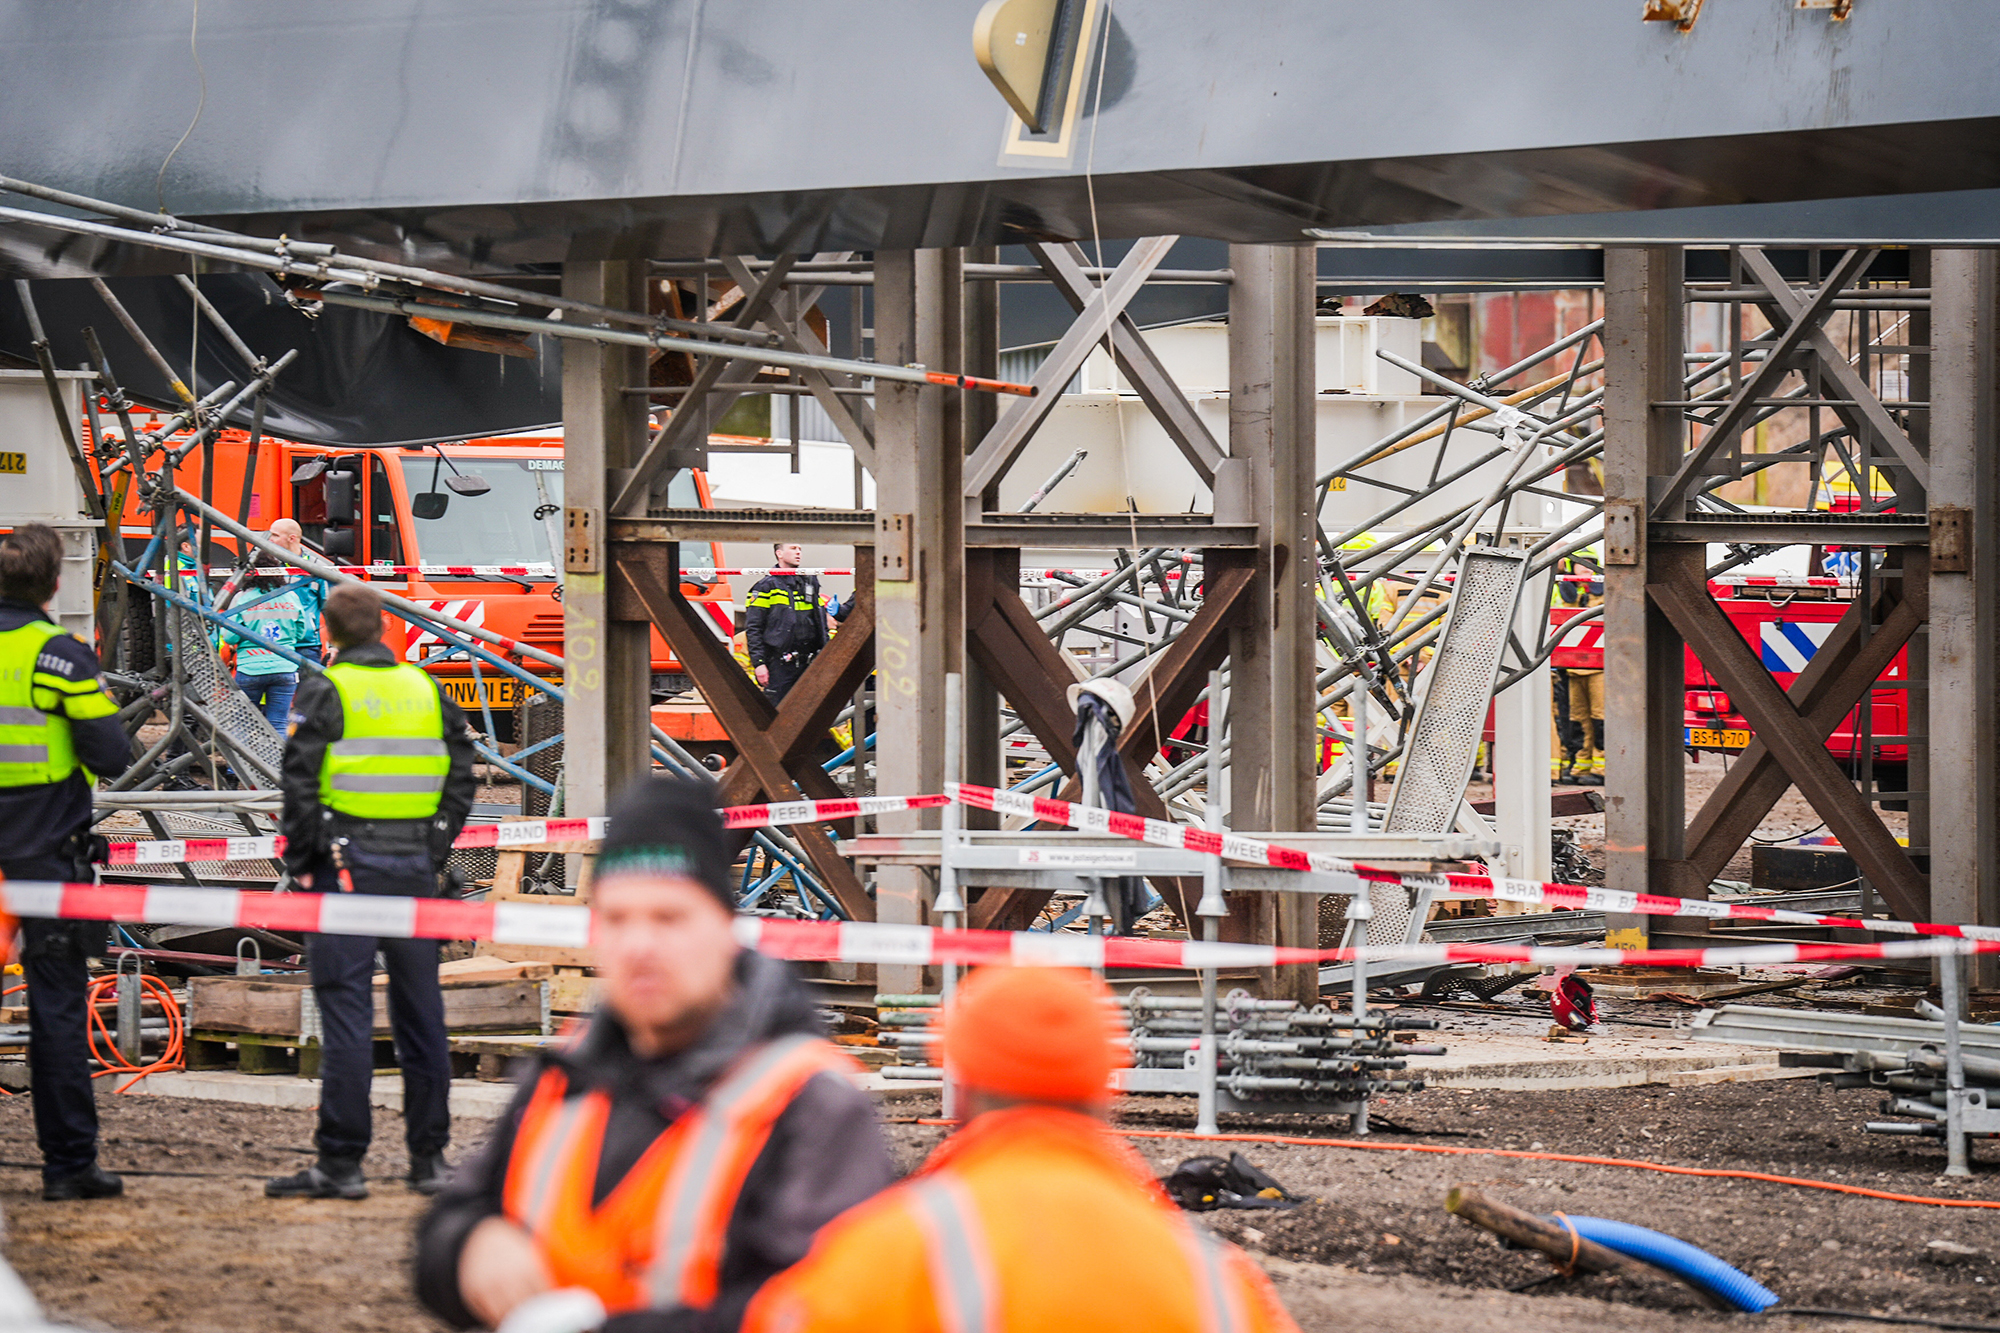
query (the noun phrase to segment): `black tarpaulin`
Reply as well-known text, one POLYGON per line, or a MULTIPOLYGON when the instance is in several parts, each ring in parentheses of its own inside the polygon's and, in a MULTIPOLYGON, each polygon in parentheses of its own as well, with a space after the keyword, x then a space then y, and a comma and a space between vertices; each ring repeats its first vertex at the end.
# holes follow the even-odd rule
MULTIPOLYGON (((404 318, 327 305, 315 317, 293 307, 270 279, 258 274, 210 274, 198 278, 199 288, 248 347, 270 361, 295 347, 300 354, 276 379, 268 397, 264 427, 269 434, 306 442, 357 446, 426 443, 547 427, 560 423, 561 360, 558 339, 537 336, 535 361, 445 346, 412 330, 404 318)), ((134 398, 160 407, 179 403, 151 358, 137 346, 87 280, 36 280, 30 286, 59 369, 83 369, 89 360, 82 330, 94 328, 118 380, 134 398)), ((183 380, 192 362, 197 397, 231 380, 246 385, 251 370, 206 317, 198 323, 190 294, 171 276, 109 279, 112 291, 183 380)), ((28 321, 12 282, 0 283, 0 352, 33 364, 28 321)), ((235 424, 249 426, 248 407, 235 424)))

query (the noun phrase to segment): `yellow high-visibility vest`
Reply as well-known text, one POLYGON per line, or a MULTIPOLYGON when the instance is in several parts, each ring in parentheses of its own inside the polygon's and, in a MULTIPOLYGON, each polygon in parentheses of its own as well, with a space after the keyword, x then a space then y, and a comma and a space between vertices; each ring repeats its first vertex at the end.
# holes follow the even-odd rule
POLYGON ((96 678, 77 682, 37 666, 46 643, 66 633, 59 625, 40 619, 0 634, 0 788, 48 785, 63 781, 80 768, 71 732, 71 721, 116 716, 117 708, 96 678))
POLYGON ((325 669, 341 699, 344 721, 342 738, 329 745, 321 768, 320 797, 327 808, 357 819, 426 819, 437 813, 449 764, 437 687, 429 675, 408 663, 385 667, 337 663, 325 669))

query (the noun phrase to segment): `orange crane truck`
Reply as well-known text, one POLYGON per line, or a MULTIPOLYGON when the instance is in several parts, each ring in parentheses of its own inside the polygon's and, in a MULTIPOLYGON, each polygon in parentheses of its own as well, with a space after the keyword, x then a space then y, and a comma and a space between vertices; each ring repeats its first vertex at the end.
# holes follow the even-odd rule
MULTIPOLYGON (((565 643, 560 570, 564 463, 561 434, 523 434, 420 446, 329 447, 263 436, 252 453, 250 433, 228 428, 217 437, 209 493, 216 508, 240 514, 250 529, 265 532, 279 517, 298 521, 310 552, 336 566, 367 569, 368 580, 411 600, 559 656, 565 643)), ((477 717, 482 686, 500 738, 510 740, 519 682, 490 668, 476 681, 464 655, 429 665, 450 696, 477 717)), ((719 549, 712 544, 683 544, 684 590, 726 644, 734 632, 735 610, 728 581, 702 573, 717 568, 719 549)), ((688 689, 691 681, 657 629, 652 634, 652 695, 657 705, 688 689)), ((683 742, 718 743, 723 735, 705 708, 656 709, 656 721, 683 742)), ((126 503, 121 530, 129 556, 145 546, 154 532, 152 517, 133 495, 126 503)), ((685 470, 675 477, 670 495, 675 507, 713 507, 705 473, 685 470)), ((203 493, 201 450, 192 450, 176 467, 176 484, 196 495, 203 493)), ((435 634, 412 626, 404 651, 411 662, 422 662, 438 649, 435 634)), ((236 555, 229 535, 218 532, 208 558, 211 565, 227 564, 236 555)), ((152 430, 159 420, 141 409, 132 419, 136 431, 152 430)), ((520 664, 557 685, 561 677, 543 663, 520 664)))

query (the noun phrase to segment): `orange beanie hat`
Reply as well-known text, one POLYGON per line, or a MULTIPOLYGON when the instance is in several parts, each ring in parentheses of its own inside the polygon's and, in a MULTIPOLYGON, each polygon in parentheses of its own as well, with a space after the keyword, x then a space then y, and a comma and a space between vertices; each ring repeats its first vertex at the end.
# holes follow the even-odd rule
POLYGON ((988 966, 973 973, 959 989, 944 1019, 943 1049, 950 1075, 962 1084, 1003 1095, 1041 1101, 1081 1104, 1104 1099, 1115 1060, 1115 1021, 1107 1001, 1112 993, 1102 981, 1082 971, 1041 967, 988 966))

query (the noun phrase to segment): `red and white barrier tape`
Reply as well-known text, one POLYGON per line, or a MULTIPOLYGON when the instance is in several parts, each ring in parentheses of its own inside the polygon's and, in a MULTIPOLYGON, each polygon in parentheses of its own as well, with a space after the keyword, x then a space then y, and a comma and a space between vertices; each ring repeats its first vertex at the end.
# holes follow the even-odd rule
MULTIPOLYGON (((400 565, 334 566, 337 572, 356 578, 465 577, 529 577, 552 578, 558 576, 555 567, 548 563, 517 565, 400 565)), ((210 575, 216 577, 243 575, 252 578, 286 577, 308 572, 288 566, 254 566, 242 572, 230 567, 210 569, 210 575)))
POLYGON ((1352 892, 1361 880, 1426 887, 1449 896, 1488 899, 1628 914, 1746 919, 1887 933, 2000 941, 2000 928, 1844 918, 1754 905, 1683 899, 1610 890, 1588 886, 1462 874, 1417 874, 1374 867, 1324 853, 1312 853, 1252 838, 966 784, 947 784, 947 793, 972 806, 1160 846, 1173 847, 1286 870, 1311 871, 1331 878, 1328 893, 1352 892))
MULTIPOLYGON (((1932 938, 1859 945, 1811 944, 1663 950, 1427 944, 1326 950, 1037 932, 946 930, 911 925, 741 917, 735 929, 739 942, 781 959, 910 964, 955 963, 1130 968, 1254 967, 1351 961, 1453 964, 1725 966, 1864 961, 2000 952, 2000 941, 1932 938)), ((0 883, 0 902, 17 917, 252 928, 289 933, 456 940, 585 948, 591 943, 591 909, 579 904, 498 903, 349 894, 251 892, 183 886, 93 885, 18 880, 0 883)))
MULTIPOLYGON (((2000 928, 1831 916, 1739 902, 1729 903, 1623 892, 1590 886, 1457 873, 1419 874, 1376 867, 1323 853, 1308 852, 1225 831, 1216 831, 967 784, 947 784, 947 794, 769 803, 723 809, 724 826, 737 829, 816 823, 942 806, 954 798, 973 807, 1247 863, 1326 876, 1328 893, 1356 893, 1362 880, 1431 889, 1434 894, 1636 915, 1735 919, 1913 936, 2000 942, 2000 928)), ((283 854, 282 836, 112 843, 106 865, 120 866, 271 859, 283 854)), ((506 847, 602 838, 606 820, 593 818, 507 821, 467 828, 453 845, 458 848, 506 847)))
MULTIPOLYGON (((726 828, 741 829, 814 823, 941 806, 949 802, 944 794, 912 797, 879 797, 755 804, 721 810, 726 828)), ((224 838, 112 842, 103 865, 124 866, 274 859, 282 855, 286 842, 281 834, 224 838)), ((608 821, 602 817, 503 821, 466 827, 452 845, 457 849, 519 846, 603 838, 608 821)))
POLYGON ((726 808, 722 810, 724 826, 732 829, 822 822, 905 811, 940 807, 950 803, 949 796, 938 794, 909 797, 886 796, 761 804, 726 808))
POLYGON ((682 570, 683 575, 711 575, 727 577, 745 577, 789 574, 819 576, 852 576, 856 571, 852 568, 814 567, 810 568, 749 567, 735 568, 705 568, 687 567, 682 570))
MULTIPOLYGON (((1722 575, 1710 577, 1707 581, 1711 586, 1769 588, 1787 589, 1792 588, 1856 588, 1856 579, 1831 576, 1789 576, 1722 575)), ((1602 583, 1604 575, 1599 574, 1571 574, 1553 576, 1556 582, 1593 584, 1602 583)))

